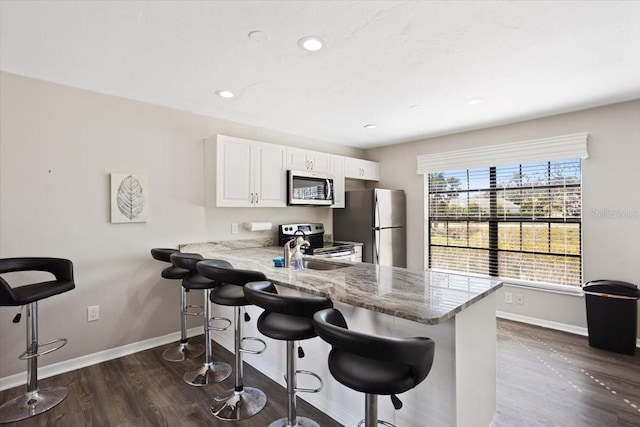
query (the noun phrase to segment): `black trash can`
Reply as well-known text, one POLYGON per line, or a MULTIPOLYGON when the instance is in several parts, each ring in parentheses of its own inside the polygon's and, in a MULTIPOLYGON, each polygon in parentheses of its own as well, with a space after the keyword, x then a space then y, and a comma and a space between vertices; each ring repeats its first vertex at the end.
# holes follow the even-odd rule
POLYGON ((635 355, 637 328, 637 302, 640 297, 640 292, 636 285, 626 282, 610 280, 595 280, 587 283, 582 287, 585 295, 589 342, 590 346, 628 355, 635 355))

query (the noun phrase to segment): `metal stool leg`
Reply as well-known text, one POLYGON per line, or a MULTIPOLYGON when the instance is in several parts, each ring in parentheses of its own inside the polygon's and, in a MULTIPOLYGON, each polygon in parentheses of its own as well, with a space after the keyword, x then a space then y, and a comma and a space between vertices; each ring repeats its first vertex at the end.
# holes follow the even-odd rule
POLYGON ((193 359, 204 353, 204 346, 199 344, 189 344, 186 330, 187 328, 187 316, 194 313, 189 313, 187 308, 191 307, 187 305, 186 289, 181 285, 180 311, 181 313, 181 338, 180 343, 176 346, 171 347, 165 350, 162 355, 163 359, 168 361, 177 362, 193 359))
POLYGON ((377 427, 377 425, 382 425, 388 427, 395 427, 394 425, 386 421, 378 420, 378 396, 374 394, 365 394, 365 419, 360 421, 358 427, 362 426, 364 424, 365 427, 377 427))
POLYGON ((259 389, 252 387, 244 387, 243 382, 243 352, 260 353, 265 350, 257 352, 249 351, 241 349, 241 344, 243 340, 242 333, 242 328, 241 307, 234 307, 235 323, 235 337, 234 341, 236 369, 235 374, 235 388, 227 391, 221 395, 214 398, 211 408, 213 415, 222 420, 239 420, 248 418, 256 414, 262 410, 266 404, 266 395, 259 389))
POLYGON ((223 362, 212 362, 212 346, 210 336, 211 303, 210 298, 211 289, 206 289, 204 293, 204 327, 205 349, 205 360, 204 364, 199 365, 187 371, 183 377, 184 381, 193 386, 203 386, 220 382, 230 376, 231 372, 231 366, 223 362))
MULTIPOLYGON (((286 380, 288 399, 287 414, 287 418, 281 418, 269 424, 268 427, 321 427, 317 422, 309 418, 297 416, 297 407, 296 396, 297 386, 296 381, 297 373, 296 366, 295 341, 286 341, 286 380)), ((303 391, 309 391, 314 392, 311 390, 300 390, 303 391)))
POLYGON ((37 360, 38 356, 55 350, 39 353, 38 334, 38 316, 37 301, 30 303, 27 307, 27 349, 25 358, 28 360, 27 369, 27 390, 25 394, 4 403, 0 408, 0 423, 9 423, 19 421, 42 413, 52 408, 64 400, 68 394, 67 388, 62 387, 58 387, 39 390, 38 386, 37 369, 37 360))

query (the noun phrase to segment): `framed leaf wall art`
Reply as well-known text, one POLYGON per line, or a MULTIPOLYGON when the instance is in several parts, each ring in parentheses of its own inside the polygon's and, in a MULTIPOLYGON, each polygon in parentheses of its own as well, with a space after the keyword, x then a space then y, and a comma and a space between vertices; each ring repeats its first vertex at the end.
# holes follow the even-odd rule
POLYGON ((148 217, 148 177, 144 175, 140 175, 116 173, 111 173, 111 223, 133 223, 146 222, 148 217))

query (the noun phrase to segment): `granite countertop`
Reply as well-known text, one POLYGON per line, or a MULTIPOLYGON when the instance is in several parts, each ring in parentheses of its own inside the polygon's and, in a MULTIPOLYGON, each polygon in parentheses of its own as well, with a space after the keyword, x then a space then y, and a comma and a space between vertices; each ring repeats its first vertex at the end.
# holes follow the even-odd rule
POLYGON ((360 307, 425 324, 438 324, 444 322, 475 302, 496 291, 503 284, 499 280, 427 271, 414 271, 403 268, 376 265, 365 263, 333 262, 321 260, 311 257, 303 257, 320 263, 343 264, 344 268, 332 270, 319 270, 305 269, 297 272, 292 268, 275 268, 272 259, 283 255, 283 247, 269 246, 272 242, 267 239, 263 241, 232 241, 188 244, 179 246, 182 252, 200 253, 204 258, 224 259, 237 268, 261 271, 275 284, 314 294, 330 297, 333 301, 360 307))

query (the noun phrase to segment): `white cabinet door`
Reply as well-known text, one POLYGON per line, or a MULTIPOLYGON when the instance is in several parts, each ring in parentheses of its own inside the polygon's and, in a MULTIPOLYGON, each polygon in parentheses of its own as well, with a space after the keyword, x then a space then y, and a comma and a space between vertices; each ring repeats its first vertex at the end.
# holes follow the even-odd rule
POLYGON ((307 158, 307 150, 300 149, 296 148, 288 147, 286 149, 286 170, 308 170, 309 166, 309 162, 307 158))
POLYGON ((345 157, 336 155, 331 155, 331 175, 333 175, 334 189, 334 204, 330 207, 335 208, 345 208, 345 175, 344 171, 345 165, 345 157))
POLYGON ((255 167, 255 182, 253 198, 255 207, 286 207, 286 180, 285 157, 285 147, 271 144, 257 144, 254 148, 253 156, 255 167))
POLYGON ((287 147, 286 152, 287 156, 286 165, 287 170, 304 170, 322 173, 329 173, 331 168, 330 159, 330 154, 290 147, 287 147))
POLYGON ((331 173, 331 155, 327 153, 317 152, 311 152, 311 154, 309 157, 311 163, 312 171, 320 173, 331 173))
POLYGON ((216 207, 286 207, 285 147, 221 135, 217 135, 216 177, 216 207))
POLYGON ((249 207, 253 206, 252 195, 253 191, 252 160, 252 153, 253 145, 251 141, 219 135, 217 139, 216 174, 216 206, 221 207, 249 207))
POLYGON ((345 177, 349 178, 365 180, 379 181, 379 165, 377 162, 347 157, 345 160, 345 177))

